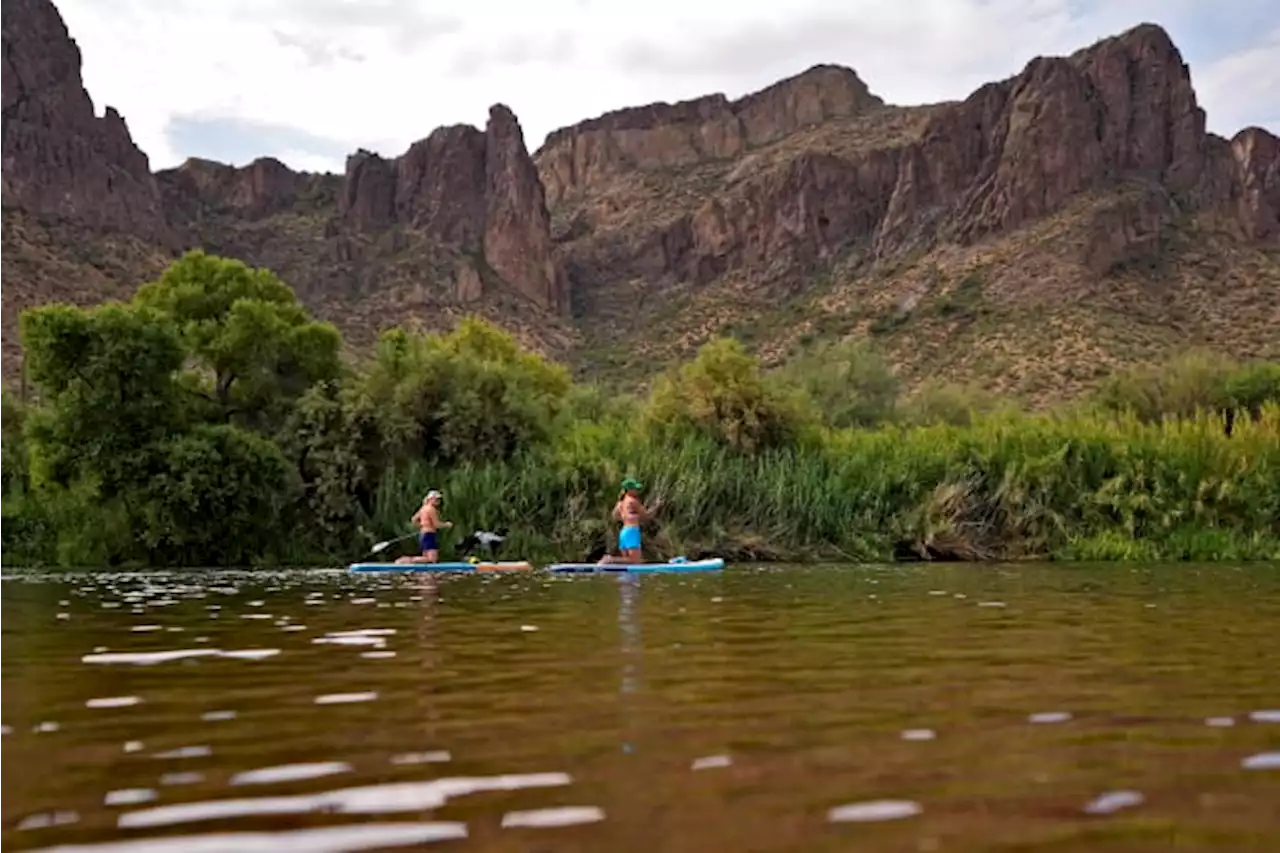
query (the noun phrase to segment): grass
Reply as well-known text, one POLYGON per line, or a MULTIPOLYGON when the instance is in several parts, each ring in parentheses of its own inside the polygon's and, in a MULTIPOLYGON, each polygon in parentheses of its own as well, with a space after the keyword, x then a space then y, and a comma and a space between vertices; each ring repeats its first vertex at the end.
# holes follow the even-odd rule
POLYGON ((459 535, 475 527, 508 527, 512 533, 509 555, 535 559, 580 559, 617 533, 608 516, 622 476, 637 476, 646 483, 646 500, 661 498, 663 506, 645 541, 650 557, 715 554, 738 560, 990 560, 1035 559, 1155 561, 1280 559, 1280 409, 1272 405, 1258 421, 1239 424, 1229 439, 1213 415, 1150 425, 1128 417, 999 414, 982 417, 970 425, 815 432, 796 446, 747 457, 694 438, 673 445, 657 443, 617 422, 576 424, 551 447, 503 463, 471 464, 444 470, 412 465, 383 479, 367 534, 370 542, 397 534, 427 488, 444 489, 446 517, 457 522, 459 535))

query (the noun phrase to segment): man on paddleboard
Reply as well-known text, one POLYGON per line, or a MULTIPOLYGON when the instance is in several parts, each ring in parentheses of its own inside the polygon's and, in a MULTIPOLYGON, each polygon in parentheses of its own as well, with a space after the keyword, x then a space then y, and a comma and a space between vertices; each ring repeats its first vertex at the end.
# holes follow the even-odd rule
POLYGON ((433 489, 424 496, 422 506, 412 515, 411 522, 419 527, 419 542, 421 554, 399 558, 396 563, 435 563, 439 561, 437 534, 439 528, 452 528, 452 522, 442 521, 440 517, 439 506, 442 499, 442 493, 433 489))

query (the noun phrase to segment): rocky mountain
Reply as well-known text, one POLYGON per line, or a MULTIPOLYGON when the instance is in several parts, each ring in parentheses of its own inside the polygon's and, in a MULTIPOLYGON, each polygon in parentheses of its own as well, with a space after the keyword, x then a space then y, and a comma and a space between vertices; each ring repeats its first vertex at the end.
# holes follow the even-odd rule
POLYGON ((442 127, 395 159, 357 151, 341 176, 297 174, 270 158, 239 168, 198 160, 153 175, 113 109, 97 118, 80 78, 78 51, 49 0, 10 0, 4 8, 4 349, 6 378, 15 375, 17 312, 50 299, 90 302, 126 293, 184 247, 197 245, 277 270, 319 314, 337 322, 357 349, 398 322, 440 329, 468 311, 488 316, 589 376, 635 382, 715 334, 736 334, 773 362, 817 340, 873 334, 912 383, 931 376, 973 381, 1041 403, 1081 390, 1115 367, 1198 344, 1245 357, 1280 357, 1280 140, 1255 127, 1228 140, 1207 133, 1185 63, 1163 29, 1146 24, 1066 57, 1036 58, 1016 77, 986 85, 961 102, 915 107, 887 106, 850 68, 819 66, 734 102, 721 95, 622 110, 554 132, 531 158, 511 110, 494 105, 486 128, 442 127))
POLYGON ((1280 163, 1275 136, 1253 127, 1229 142, 1207 133, 1186 66, 1164 30, 1146 24, 1065 58, 1036 58, 1016 77, 982 87, 963 102, 911 108, 886 106, 848 69, 817 68, 734 103, 718 97, 615 113, 553 134, 537 156, 580 315, 592 317, 586 351, 600 369, 623 369, 615 328, 633 329, 630 349, 664 361, 712 331, 728 328, 777 358, 813 338, 859 333, 879 336, 912 379, 940 374, 1038 397, 1078 389, 1113 366, 1190 344, 1216 345, 1242 356, 1280 356, 1280 163))

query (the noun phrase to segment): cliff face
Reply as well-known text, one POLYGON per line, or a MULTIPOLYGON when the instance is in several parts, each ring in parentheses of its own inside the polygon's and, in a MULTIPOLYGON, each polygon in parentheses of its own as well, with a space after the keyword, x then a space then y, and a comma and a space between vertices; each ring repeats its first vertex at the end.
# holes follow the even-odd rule
POLYGON ((1248 128, 1238 133, 1230 143, 1229 159, 1219 144, 1211 147, 1214 172, 1227 172, 1230 176, 1228 183, 1210 185, 1215 202, 1226 207, 1238 222, 1249 239, 1275 244, 1280 241, 1280 139, 1259 128, 1248 128))
POLYGON ((838 334, 878 334, 908 376, 969 376, 974 361, 992 347, 1025 367, 1009 390, 1072 390, 1104 368, 1194 342, 1216 344, 1239 355, 1280 355, 1280 140, 1254 127, 1228 141, 1207 133, 1185 63, 1163 29, 1146 24, 1065 57, 1037 58, 1013 78, 985 85, 963 101, 908 109, 884 104, 850 69, 822 65, 735 101, 720 95, 622 110, 554 132, 531 159, 516 117, 503 105, 493 106, 486 127, 441 127, 394 159, 362 151, 349 157, 344 176, 300 174, 267 157, 239 168, 197 159, 153 176, 118 113, 96 117, 80 79, 78 51, 49 0, 15 0, 4 5, 4 315, 6 376, 13 376, 17 311, 48 298, 84 302, 126 294, 182 248, 195 245, 273 268, 360 347, 389 324, 445 327, 463 312, 478 312, 507 325, 532 344, 592 371, 637 377, 645 360, 682 356, 712 333, 739 333, 771 359, 807 339, 838 334), (1118 354, 1096 334, 1070 353, 1030 355, 1043 339, 1045 311, 1075 312, 1065 331, 1147 322, 1148 349, 1118 354), (957 312, 956 281, 972 303, 976 278, 986 279, 979 308, 957 312), (1034 314, 1037 334, 1013 334, 1034 314))
POLYGON ((275 158, 260 158, 242 169, 207 160, 191 158, 178 168, 160 173, 159 183, 166 215, 179 229, 188 230, 208 215, 229 214, 252 221, 297 209, 307 198, 327 193, 330 197, 338 180, 332 176, 295 173, 275 158))
MULTIPOLYGON (((435 241, 475 252, 501 278, 538 306, 558 313, 568 305, 567 279, 553 256, 545 196, 515 116, 505 105, 494 105, 484 132, 466 125, 440 128, 393 161, 362 151, 349 158, 338 210, 342 221, 361 233, 379 233, 397 225, 421 231, 435 241)), ((467 288, 467 299, 479 298, 480 292, 467 288)))
POLYGON ((159 194, 145 155, 134 145, 122 116, 109 106, 99 118, 81 80, 81 55, 54 6, 46 0, 5 0, 0 18, 3 36, 3 205, 37 215, 77 219, 97 226, 126 230, 163 242, 171 241, 161 208, 159 194))
POLYGON ((1039 398, 1079 389, 1113 366, 1153 357, 1191 341, 1209 342, 1237 355, 1280 357, 1280 201, 1276 136, 1254 127, 1229 142, 1207 132, 1181 53, 1159 26, 1143 25, 1065 57, 1038 57, 1012 78, 983 86, 963 101, 918 108, 885 106, 848 70, 820 68, 733 103, 717 97, 612 113, 553 134, 535 157, 553 205, 553 232, 572 279, 576 314, 592 318, 582 358, 594 370, 619 375, 622 347, 660 360, 687 354, 691 345, 718 331, 746 337, 768 358, 781 358, 806 340, 840 334, 873 334, 889 349, 910 381, 939 375, 980 380, 1039 398), (1045 311, 1073 317, 1060 332, 1070 338, 1083 326, 1097 339, 1042 353, 1045 311), (955 312, 955 282, 991 278, 973 312, 955 312), (676 323, 685 337, 675 346, 660 345, 646 330, 676 323), (989 350, 1020 367, 993 377, 980 364, 989 350), (1145 323, 1136 343, 1104 330, 1145 323), (767 102, 769 121, 743 119, 767 102))
POLYGON ((776 141, 804 127, 817 125, 831 119, 852 117, 884 105, 850 69, 836 66, 816 66, 801 74, 733 102, 718 94, 674 104, 656 104, 617 111, 550 134, 536 156, 549 200, 554 205, 607 178, 637 170, 690 165, 710 159, 726 159, 741 156, 751 148, 776 141))
MULTIPOLYGON (((851 72, 809 72, 735 104, 713 99, 611 114, 553 135, 537 157, 552 196, 566 199, 573 227, 564 229, 567 257, 582 267, 620 266, 638 275, 662 270, 704 284, 732 270, 764 282, 787 278, 856 245, 874 261, 947 243, 967 244, 1012 231, 1060 211, 1083 193, 1137 181, 1164 200, 1143 215, 1171 216, 1180 209, 1222 212, 1249 240, 1274 240, 1277 227, 1276 138, 1258 128, 1245 131, 1230 145, 1208 134, 1182 57, 1162 29, 1146 24, 1066 58, 1036 58, 1015 78, 982 87, 963 102, 921 110, 913 117, 870 96, 851 72), (679 180, 670 181, 666 221, 633 221, 617 209, 618 185, 636 172, 674 164, 706 165, 697 199, 686 199, 679 180), (778 123, 756 123, 760 142, 785 142, 750 154, 733 169, 714 170, 751 147, 751 135, 739 133, 730 145, 695 147, 692 140, 728 138, 723 127, 742 128, 741 116, 762 103, 809 106, 795 111, 771 109, 778 123), (845 120, 838 130, 799 117, 845 120), (805 141, 795 131, 818 124, 805 141)), ((1127 249, 1105 233, 1115 263, 1124 259, 1127 249)), ((1133 251, 1144 253, 1144 241, 1135 233, 1133 251)))

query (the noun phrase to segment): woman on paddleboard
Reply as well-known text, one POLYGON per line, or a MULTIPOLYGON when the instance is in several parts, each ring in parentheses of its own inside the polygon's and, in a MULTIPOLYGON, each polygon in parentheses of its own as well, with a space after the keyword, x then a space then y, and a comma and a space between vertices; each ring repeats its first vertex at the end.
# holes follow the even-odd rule
MULTIPOLYGON (((627 478, 622 483, 622 491, 613 511, 614 519, 621 522, 622 526, 618 541, 620 556, 617 562, 638 563, 642 561, 642 548, 641 525, 650 514, 641 501, 638 492, 643 487, 640 482, 632 478, 627 478)), ((607 555, 602 562, 612 562, 607 555)))

